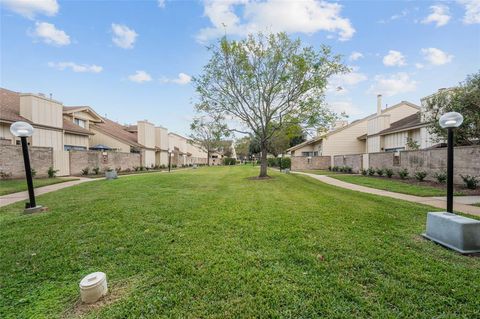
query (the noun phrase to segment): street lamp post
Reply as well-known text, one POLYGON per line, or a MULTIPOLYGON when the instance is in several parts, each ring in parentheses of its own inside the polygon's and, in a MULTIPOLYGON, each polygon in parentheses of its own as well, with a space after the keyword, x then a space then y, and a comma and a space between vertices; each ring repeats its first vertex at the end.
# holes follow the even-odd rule
POLYGON ((170 173, 171 169, 171 158, 173 155, 173 154, 172 150, 168 150, 168 170, 170 173))
POLYGON ((26 205, 25 212, 30 213, 39 211, 43 208, 41 206, 37 206, 34 193, 33 180, 32 173, 29 156, 27 138, 33 135, 34 130, 32 126, 28 123, 21 121, 19 121, 14 123, 10 126, 10 130, 13 135, 17 137, 20 137, 21 141, 25 170, 28 189, 29 201, 26 205))
POLYGON ((463 122, 463 116, 456 112, 450 112, 441 116, 439 123, 441 127, 447 129, 447 212, 453 213, 453 197, 454 157, 454 134, 453 129, 459 127, 463 122))

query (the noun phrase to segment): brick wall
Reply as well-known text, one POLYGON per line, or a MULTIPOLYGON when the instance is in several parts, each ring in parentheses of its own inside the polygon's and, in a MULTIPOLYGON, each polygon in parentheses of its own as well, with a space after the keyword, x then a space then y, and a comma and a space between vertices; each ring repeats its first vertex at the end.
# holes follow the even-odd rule
POLYGON ((92 151, 86 151, 77 150, 73 151, 70 151, 70 175, 81 175, 81 170, 87 167, 91 170, 96 167, 99 167, 102 172, 109 168, 120 168, 124 170, 128 168, 133 170, 133 167, 141 165, 141 155, 137 153, 110 152, 92 151))
POLYGON ((331 157, 329 156, 315 156, 310 158, 301 156, 294 156, 290 158, 292 162, 291 165, 291 169, 295 171, 296 170, 322 169, 328 169, 328 168, 331 164, 331 157))
POLYGON ((383 152, 379 153, 370 153, 369 156, 369 167, 376 169, 377 168, 392 168, 395 166, 394 163, 394 159, 395 153, 391 152, 383 152))
MULTIPOLYGON (((17 145, 0 145, 0 170, 8 174, 11 174, 11 178, 25 178, 25 173, 23 155, 21 146, 17 145)), ((29 153, 31 166, 36 172, 36 177, 46 177, 48 176, 47 172, 49 167, 53 166, 53 149, 48 147, 29 147, 29 153)))
POLYGON ((362 161, 363 155, 361 154, 357 154, 353 155, 335 155, 334 158, 334 166, 347 166, 352 167, 353 172, 359 172, 362 168, 362 161))

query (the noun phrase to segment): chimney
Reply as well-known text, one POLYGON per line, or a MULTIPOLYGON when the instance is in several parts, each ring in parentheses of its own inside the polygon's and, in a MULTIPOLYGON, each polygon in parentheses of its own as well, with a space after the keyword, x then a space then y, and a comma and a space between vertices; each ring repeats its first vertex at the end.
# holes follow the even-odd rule
POLYGON ((381 115, 382 105, 382 96, 383 95, 379 94, 377 96, 377 115, 381 115))

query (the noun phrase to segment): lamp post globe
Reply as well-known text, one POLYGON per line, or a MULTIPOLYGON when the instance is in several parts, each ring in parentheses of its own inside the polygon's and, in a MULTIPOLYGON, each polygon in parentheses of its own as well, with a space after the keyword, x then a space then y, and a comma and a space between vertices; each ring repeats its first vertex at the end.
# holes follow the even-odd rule
POLYGON ((37 206, 34 193, 32 172, 30 163, 27 138, 33 135, 35 129, 28 122, 19 121, 14 123, 10 126, 10 130, 13 135, 17 137, 20 137, 21 141, 22 151, 24 160, 24 164, 29 196, 29 203, 26 204, 25 212, 35 212, 41 210, 41 206, 37 206))
POLYGON ((454 167, 454 134, 453 129, 459 127, 463 122, 463 117, 460 113, 454 112, 449 112, 442 115, 439 120, 439 125, 443 128, 447 129, 447 212, 453 213, 453 181, 454 173, 453 175, 454 167))

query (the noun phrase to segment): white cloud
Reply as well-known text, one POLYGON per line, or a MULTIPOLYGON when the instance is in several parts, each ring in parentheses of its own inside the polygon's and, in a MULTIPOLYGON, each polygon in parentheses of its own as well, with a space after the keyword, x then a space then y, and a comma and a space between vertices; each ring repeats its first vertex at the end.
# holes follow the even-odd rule
POLYGON ((139 83, 148 82, 152 80, 151 76, 146 72, 142 70, 137 70, 135 74, 128 76, 128 79, 131 81, 139 83))
POLYGON ((48 65, 59 70, 71 69, 74 72, 85 73, 83 72, 96 73, 100 73, 103 69, 103 67, 92 64, 93 65, 83 64, 77 64, 73 62, 59 62, 57 63, 53 62, 49 62, 48 65))
POLYGON ((165 77, 161 79, 162 82, 167 83, 174 83, 178 84, 183 85, 187 84, 191 82, 191 76, 188 75, 184 73, 179 73, 177 78, 172 79, 166 78, 165 77))
POLYGON ((420 50, 423 55, 424 55, 424 59, 430 63, 430 64, 437 65, 441 65, 449 63, 453 58, 454 56, 447 53, 439 49, 435 48, 424 48, 420 50))
POLYGON ((349 60, 354 61, 358 60, 359 59, 364 57, 364 55, 362 53, 354 51, 354 53, 353 51, 349 57, 349 60))
POLYGON ((163 8, 164 8, 166 4, 166 0, 158 0, 157 3, 158 3, 158 7, 163 8))
POLYGON ((367 93, 372 94, 382 94, 386 96, 392 96, 397 94, 410 92, 416 90, 416 81, 410 78, 408 74, 403 72, 398 73, 389 75, 379 75, 375 76, 374 80, 374 84, 370 87, 367 93))
POLYGON ((465 14, 463 18, 463 22, 466 24, 479 24, 480 22, 480 1, 478 0, 457 0, 460 4, 464 6, 465 10, 465 14))
POLYGON ((415 63, 415 67, 418 69, 420 69, 424 68, 424 65, 421 63, 415 63))
POLYGON ((327 91, 336 95, 344 95, 349 92, 349 88, 353 87, 358 84, 368 79, 366 75, 362 73, 358 72, 356 68, 351 68, 354 70, 350 73, 334 75, 329 79, 327 87, 327 91))
POLYGON ((329 103, 328 103, 330 107, 333 111, 337 113, 341 113, 343 112, 350 116, 355 116, 362 115, 364 112, 355 105, 350 101, 334 101, 329 103))
POLYGON ((213 26, 201 29, 197 36, 198 41, 203 42, 227 34, 240 36, 266 30, 273 32, 284 31, 290 33, 303 33, 312 34, 318 31, 325 31, 337 33, 340 41, 349 40, 355 32, 350 20, 340 15, 342 6, 337 3, 331 3, 324 1, 311 0, 297 1, 284 1, 268 0, 260 2, 249 0, 204 0, 204 15, 209 18, 213 26))
POLYGON ((392 16, 385 20, 386 19, 383 19, 379 21, 378 22, 383 24, 388 22, 400 19, 407 16, 409 12, 407 9, 405 9, 400 12, 400 13, 392 15, 392 16))
POLYGON ((113 31, 114 35, 112 38, 113 43, 119 47, 126 49, 129 49, 133 48, 135 42, 138 35, 133 29, 131 29, 125 25, 123 25, 112 23, 111 28, 112 26, 112 33, 113 31))
POLYGON ((71 41, 69 36, 65 32, 61 30, 56 28, 55 25, 49 23, 43 22, 36 22, 36 27, 33 33, 34 36, 41 38, 44 43, 56 45, 61 46, 69 45, 71 41))
POLYGON ((393 50, 389 50, 388 54, 383 58, 383 64, 387 66, 402 66, 406 65, 405 58, 401 52, 393 50))
POLYGON ((434 6, 430 6, 431 12, 426 18, 421 21, 423 24, 436 23, 436 27, 438 27, 443 26, 447 24, 451 18, 449 14, 449 9, 447 6, 443 5, 432 5, 434 6))
POLYGON ((27 18, 32 19, 38 14, 43 14, 49 16, 53 16, 57 14, 59 9, 59 6, 56 0, 2 0, 2 4, 11 10, 27 18))

